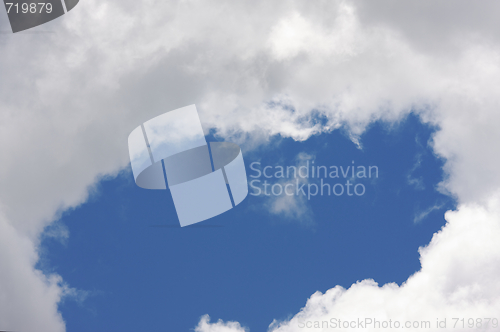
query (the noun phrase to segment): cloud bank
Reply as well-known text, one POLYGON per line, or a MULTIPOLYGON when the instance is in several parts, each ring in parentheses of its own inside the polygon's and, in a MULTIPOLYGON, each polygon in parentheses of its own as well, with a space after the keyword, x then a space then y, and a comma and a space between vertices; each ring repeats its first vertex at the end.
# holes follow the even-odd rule
MULTIPOLYGON (((59 276, 49 276, 35 269, 41 233, 61 212, 85 202, 90 187, 103 176, 112 175, 127 165, 126 137, 137 124, 171 109, 197 103, 205 130, 214 129, 218 135, 245 143, 248 149, 277 135, 301 140, 345 125, 355 141, 370 122, 377 120, 396 122, 412 111, 420 115, 422 121, 439 127, 431 143, 435 153, 446 160, 444 171, 447 176, 440 189, 459 200, 459 211, 447 213, 447 224, 421 252, 423 269, 398 288, 394 285, 376 286, 373 281, 363 281, 346 290, 334 288, 325 294, 314 294, 301 312, 289 322, 277 323, 271 328, 290 332, 299 317, 322 317, 319 312, 335 315, 346 313, 424 317, 427 305, 443 315, 464 312, 487 315, 498 308, 498 283, 493 280, 498 271, 498 248, 490 241, 498 229, 497 193, 500 188, 498 165, 500 81, 498 2, 486 1, 477 7, 465 1, 404 4, 391 1, 326 1, 313 4, 308 1, 181 1, 83 0, 74 11, 37 29, 48 33, 0 34, 0 154, 0 212, 1 246, 6 246, 0 257, 0 315, 0 329, 63 331, 65 323, 56 309, 66 287, 59 276), (362 307, 358 298, 372 299, 362 307), (405 302, 408 310, 397 311, 405 302)), ((214 331, 237 330, 241 327, 206 322, 201 325, 214 331)), ((1 11, 0 30, 9 31, 5 12, 1 11)))
MULTIPOLYGON (((331 322, 332 318, 350 322, 368 318, 386 321, 400 322, 401 326, 407 322, 417 322, 430 321, 430 331, 444 330, 437 326, 436 322, 446 320, 447 327, 451 330, 456 322, 453 318, 465 319, 466 328, 470 317, 477 324, 476 319, 481 318, 484 327, 487 318, 496 318, 500 308, 500 284, 498 280, 500 253, 500 246, 496 240, 500 234, 500 219, 499 200, 495 197, 485 206, 463 206, 457 211, 447 211, 446 216, 447 223, 439 232, 434 235, 429 245, 420 249, 422 269, 410 277, 403 285, 391 284, 380 286, 373 280, 363 280, 353 285, 347 290, 339 286, 332 288, 324 294, 317 292, 309 298, 304 308, 289 321, 275 322, 270 330, 275 332, 319 330, 314 328, 304 328, 306 324, 314 327, 315 322, 331 322)), ((350 330, 384 331, 388 329, 373 325, 363 326, 354 325, 350 330)), ((490 322, 488 330, 495 330, 490 322)))

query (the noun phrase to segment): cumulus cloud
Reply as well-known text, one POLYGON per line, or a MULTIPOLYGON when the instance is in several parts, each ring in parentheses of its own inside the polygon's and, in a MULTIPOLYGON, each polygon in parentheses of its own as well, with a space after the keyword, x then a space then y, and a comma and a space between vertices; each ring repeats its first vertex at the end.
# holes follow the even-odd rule
MULTIPOLYGON (((313 5, 308 1, 180 1, 84 0, 64 17, 37 28, 52 33, 0 35, 0 152, 2 156, 0 167, 0 226, 12 233, 11 239, 18 239, 20 249, 3 252, 0 269, 13 287, 0 290, 1 305, 8 303, 30 317, 43 317, 48 332, 64 328, 56 305, 64 293, 62 283, 34 269, 41 232, 62 212, 85 201, 90 187, 103 176, 115 174, 129 163, 125 138, 140 123, 166 111, 194 103, 198 105, 205 130, 214 129, 217 135, 244 143, 247 148, 266 141, 275 134, 300 140, 345 126, 355 140, 373 120, 398 121, 411 111, 419 114, 422 120, 439 128, 432 141, 434 152, 446 160, 444 171, 447 177, 439 189, 457 199, 462 206, 457 215, 473 216, 461 211, 484 211, 472 204, 486 206, 500 186, 496 145, 499 140, 500 73, 497 2, 488 1, 477 7, 465 1, 443 1, 438 4, 417 3, 402 5, 393 1, 327 1, 313 5), (15 278, 9 264, 16 260, 27 279, 15 278), (25 290, 34 287, 41 301, 26 298, 25 290)), ((28 323, 16 314, 9 321, 15 329, 28 323)), ((381 292, 403 292, 404 287, 386 286, 381 292)), ((5 12, 1 11, 0 30, 8 30, 5 12)), ((478 279, 478 286, 463 290, 466 300, 468 294, 488 281, 478 279)), ((371 283, 365 282, 356 287, 379 292, 371 283)), ((444 243, 451 243, 459 234, 450 232, 444 243)), ((482 253, 493 260, 489 246, 482 253)), ((430 244, 428 253, 436 249, 430 244)), ((439 278, 429 272, 429 278, 439 278)), ((483 271, 477 275, 490 275, 483 271)))
MULTIPOLYGON (((455 323, 454 318, 495 318, 500 310, 500 282, 497 277, 500 272, 500 266, 494 263, 500 261, 500 246, 496 240, 500 234, 500 216, 498 196, 489 202, 487 206, 472 205, 463 205, 456 211, 447 211, 446 216, 447 224, 434 235, 429 245, 420 249, 422 269, 410 277, 403 285, 387 284, 380 287, 374 280, 360 281, 346 290, 339 286, 329 290, 324 294, 317 292, 311 296, 302 310, 290 320, 285 322, 275 322, 271 330, 277 332, 314 330, 314 328, 298 328, 307 322, 324 321, 331 322, 331 317, 350 322, 370 318, 382 321, 399 321, 402 327, 406 322, 413 322, 431 321, 430 330, 440 330, 436 325, 436 321, 446 319, 448 329, 455 323)), ((368 330, 375 331, 387 330, 370 325, 368 330)), ((492 323, 484 330, 494 330, 492 323)))
POLYGON ((21 234, 6 220, 4 216, 0 216, 0 322, 2 330, 17 331, 34 331, 41 330, 58 332, 66 330, 63 319, 58 311, 57 304, 66 295, 75 295, 77 291, 65 285, 60 276, 54 275, 46 275, 33 267, 39 259, 37 249, 29 237, 21 234))
POLYGON ((196 327, 194 332, 248 332, 248 329, 244 328, 237 322, 223 322, 221 319, 214 323, 210 323, 210 318, 207 314, 201 317, 200 321, 196 327))
MULTIPOLYGON (((471 317, 477 325, 477 319, 481 317, 484 330, 489 331, 496 330, 490 319, 488 329, 485 318, 496 318, 500 309, 500 282, 498 278, 500 271, 500 245, 497 240, 500 235, 500 201, 498 195, 485 206, 476 204, 462 205, 455 211, 448 211, 445 216, 447 223, 440 231, 435 234, 428 245, 419 249, 422 268, 400 286, 393 283, 380 286, 373 280, 359 281, 348 289, 337 286, 324 293, 316 292, 308 300, 303 309, 287 321, 275 321, 270 325, 269 332, 318 331, 318 327, 342 329, 344 322, 351 325, 346 328, 353 330, 386 331, 382 324, 391 320, 393 325, 417 324, 421 328, 430 321, 428 331, 440 331, 436 324, 445 320, 448 328, 452 328, 456 322, 453 318, 465 319, 466 328, 471 317), (375 320, 380 321, 379 326, 375 325, 375 320), (372 325, 365 325, 371 319, 372 325)), ((235 329, 228 331, 240 331, 235 329)))

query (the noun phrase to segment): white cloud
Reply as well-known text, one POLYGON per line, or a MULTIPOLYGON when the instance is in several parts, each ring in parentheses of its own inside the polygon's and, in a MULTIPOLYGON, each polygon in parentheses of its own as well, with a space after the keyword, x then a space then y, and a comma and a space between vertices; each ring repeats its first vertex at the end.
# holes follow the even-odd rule
POLYGON ((444 205, 444 203, 440 203, 442 204, 435 204, 423 210, 417 209, 417 210, 414 217, 414 223, 418 223, 425 219, 429 214, 436 210, 440 210, 444 205))
POLYGON ((67 288, 62 283, 62 279, 56 275, 45 275, 40 271, 33 268, 38 259, 38 255, 33 243, 30 239, 20 234, 2 215, 0 221, 0 322, 2 330, 35 331, 39 329, 56 332, 65 330, 65 325, 61 316, 57 309, 57 305, 67 288))
MULTIPOLYGON (((466 211, 474 203, 484 205, 500 187, 499 155, 496 151, 500 137, 499 124, 500 51, 498 35, 498 3, 489 1, 478 7, 465 1, 401 5, 388 0, 375 4, 370 1, 329 1, 311 5, 310 1, 212 1, 179 1, 85 0, 65 16, 38 29, 56 33, 0 35, 0 154, 0 209, 4 216, 0 223, 22 247, 4 252, 0 261, 1 275, 13 285, 0 291, 1 306, 7 303, 26 315, 46 319, 48 332, 63 328, 56 308, 65 287, 33 269, 40 233, 62 211, 85 201, 89 188, 104 174, 115 174, 128 163, 126 143, 129 132, 140 123, 166 111, 194 103, 198 104, 205 129, 215 127, 220 135, 241 141, 264 142, 275 134, 300 140, 347 125, 354 141, 372 120, 398 121, 413 109, 424 121, 439 127, 432 144, 436 153, 446 159, 444 171, 449 176, 440 188, 457 198, 466 211), (13 261, 26 278, 14 278, 13 261), (31 286, 40 297, 26 298, 26 292, 31 286), (314 120, 318 117, 326 119, 325 126, 314 120)), ((16 314, 9 317, 14 330, 29 323, 16 314)), ((451 244, 461 234, 451 232, 442 242, 451 244)), ((0 30, 7 30, 5 12, 1 11, 0 30)), ((488 268, 483 264, 477 276, 489 275, 488 268)), ((493 287, 491 283, 478 279, 478 287, 493 287)), ((380 293, 404 292, 387 286, 380 293)), ((490 247, 484 247, 483 255, 492 259, 490 247)), ((359 288, 379 292, 364 282, 359 288)), ((492 260, 489 269, 495 269, 499 264, 492 260)), ((429 272, 429 278, 440 278, 429 272)))
MULTIPOLYGON (((495 197, 486 207, 477 205, 463 205, 456 211, 446 213, 447 224, 443 229, 434 235, 429 245, 420 249, 422 269, 410 277, 403 285, 389 284, 380 287, 372 280, 366 280, 356 283, 346 290, 339 286, 329 290, 324 294, 317 292, 311 296, 304 308, 289 321, 274 324, 272 331, 280 332, 291 331, 307 331, 315 329, 299 328, 299 322, 328 320, 335 318, 350 321, 359 319, 372 318, 404 322, 429 320, 432 324, 430 331, 438 331, 436 320, 447 319, 448 328, 452 327, 454 322, 453 318, 496 318, 500 309, 500 281, 498 277, 500 266, 496 263, 500 258, 500 245, 497 240, 500 235, 500 219, 499 200, 495 197)), ((369 328, 370 331, 381 331, 386 329, 369 328)), ((494 330, 491 324, 487 330, 494 330)))
POLYGON ((207 314, 201 317, 200 321, 194 330, 197 332, 247 332, 248 330, 243 327, 237 322, 223 322, 221 319, 214 323, 210 323, 210 318, 207 314))
POLYGON ((262 198, 252 208, 262 210, 263 205, 266 212, 282 217, 288 221, 293 220, 309 226, 313 223, 313 213, 308 203, 311 193, 308 189, 309 179, 309 175, 303 171, 309 169, 308 165, 315 159, 315 156, 302 152, 295 156, 295 165, 286 165, 282 163, 274 165, 269 165, 255 164, 249 179, 250 191, 250 195, 262 198), (301 168, 303 168, 302 173, 298 173, 301 168))
MULTIPOLYGON (((432 327, 427 331, 439 331, 444 330, 436 327, 436 321, 446 319, 447 327, 451 329, 456 321, 452 318, 464 318, 467 325, 469 318, 497 318, 500 311, 500 281, 498 277, 500 270, 500 245, 498 241, 500 234, 500 201, 498 195, 485 206, 471 204, 460 206, 457 211, 450 211, 446 213, 447 224, 433 237, 429 245, 420 249, 422 269, 413 275, 402 285, 390 284, 380 286, 373 280, 359 281, 348 289, 337 286, 324 293, 317 292, 308 299, 304 308, 290 320, 273 322, 270 327, 272 332, 317 331, 322 329, 314 328, 315 321, 322 325, 325 320, 329 324, 335 319, 348 322, 368 319, 404 323, 430 321, 432 327)), ((360 328, 348 328, 351 330, 386 331, 387 329, 364 325, 360 328)), ((490 327, 483 330, 490 331, 495 330, 490 321, 490 327)), ((213 331, 220 331, 213 325, 213 331)))

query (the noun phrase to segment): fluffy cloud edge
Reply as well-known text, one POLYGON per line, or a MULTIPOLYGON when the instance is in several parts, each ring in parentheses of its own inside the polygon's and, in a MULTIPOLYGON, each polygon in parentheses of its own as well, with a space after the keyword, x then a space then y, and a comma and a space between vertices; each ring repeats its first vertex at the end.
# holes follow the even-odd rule
MULTIPOLYGON (((500 281, 498 277, 500 270, 498 263, 500 259, 500 194, 488 200, 487 205, 469 204, 460 205, 455 211, 447 211, 445 215, 447 223, 435 234, 428 245, 419 249, 421 265, 421 270, 412 275, 400 286, 394 283, 390 283, 380 286, 373 280, 369 279, 357 282, 347 289, 337 286, 323 293, 318 291, 311 296, 303 308, 289 320, 271 322, 268 331, 277 332, 319 331, 324 328, 359 331, 387 331, 389 324, 402 327, 408 324, 430 331, 442 331, 445 320, 447 328, 452 328, 458 320, 465 319, 466 328, 469 319, 473 319, 475 327, 480 323, 486 331, 496 330, 493 325, 491 319, 499 320, 500 304, 500 281), (489 327, 484 326, 489 319, 489 327)), ((212 332, 232 332, 241 331, 231 325, 211 324, 205 320, 203 324, 209 324, 212 332), (219 326, 225 327, 219 331, 219 326)))

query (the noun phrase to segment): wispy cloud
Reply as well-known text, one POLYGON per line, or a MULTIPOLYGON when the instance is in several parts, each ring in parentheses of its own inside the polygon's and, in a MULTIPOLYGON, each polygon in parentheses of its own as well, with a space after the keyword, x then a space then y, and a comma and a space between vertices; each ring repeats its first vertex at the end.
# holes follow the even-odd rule
POLYGON ((442 204, 437 204, 427 208, 428 209, 420 210, 416 211, 414 218, 414 223, 418 223, 425 219, 431 212, 442 209, 445 204, 446 203, 440 203, 442 204))
POLYGON ((421 166, 422 158, 422 154, 418 153, 415 158, 415 162, 413 166, 409 171, 407 175, 407 180, 408 184, 412 186, 417 190, 423 190, 426 188, 425 187, 422 176, 418 177, 413 177, 413 173, 421 166))
MULTIPOLYGON (((299 222, 306 225, 312 224, 314 215, 311 209, 307 196, 303 195, 297 191, 297 187, 308 185, 310 179, 306 177, 294 176, 289 177, 279 178, 260 178, 258 182, 253 182, 251 178, 251 188, 259 187, 260 191, 259 199, 260 197, 259 205, 264 204, 268 212, 286 220, 299 222), (273 192, 272 189, 273 185, 277 185, 280 189, 273 192), (264 189, 264 180, 268 184, 266 189, 264 189), (288 195, 285 190, 292 194, 288 195)), ((292 166, 299 170, 300 166, 305 167, 307 162, 313 161, 316 156, 303 152, 296 155, 293 165, 274 165, 283 167, 285 170, 288 166, 292 166)), ((264 164, 262 167, 269 166, 264 164)))

